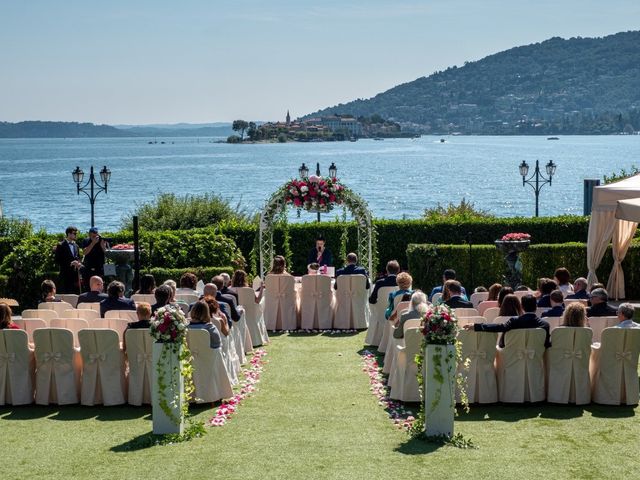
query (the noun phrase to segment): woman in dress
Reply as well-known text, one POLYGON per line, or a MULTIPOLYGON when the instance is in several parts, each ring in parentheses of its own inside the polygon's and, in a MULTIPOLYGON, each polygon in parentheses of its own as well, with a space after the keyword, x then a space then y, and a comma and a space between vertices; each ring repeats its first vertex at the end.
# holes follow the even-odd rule
POLYGON ((504 296, 499 312, 499 316, 510 317, 517 317, 523 314, 523 311, 520 299, 515 295, 515 294, 511 293, 504 296))
POLYGON ((13 324, 12 317, 12 312, 10 307, 5 303, 0 303, 0 330, 7 329, 20 329, 20 327, 14 323, 13 324))
POLYGON ((208 331, 210 336, 210 347, 216 349, 221 347, 221 339, 219 331, 211 321, 211 317, 209 308, 206 302, 202 301, 198 301, 194 305, 190 313, 191 320, 188 326, 191 329, 203 329, 208 331))

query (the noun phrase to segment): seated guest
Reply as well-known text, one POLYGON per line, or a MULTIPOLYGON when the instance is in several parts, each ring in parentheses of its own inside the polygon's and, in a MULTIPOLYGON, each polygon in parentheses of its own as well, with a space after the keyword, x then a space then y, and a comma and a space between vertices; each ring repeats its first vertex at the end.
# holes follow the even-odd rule
POLYGON ((101 301, 107 298, 107 294, 103 293, 104 284, 102 278, 99 276, 92 276, 89 281, 90 291, 80 294, 78 300, 77 305, 80 305, 82 303, 96 303, 101 301))
POLYGON ((623 303, 619 305, 617 312, 617 316, 620 322, 616 327, 621 328, 640 328, 640 324, 633 321, 634 313, 634 308, 632 304, 628 303, 623 303))
POLYGON ((573 287, 573 293, 565 297, 568 299, 584 299, 589 300, 590 296, 587 290, 588 284, 587 280, 583 277, 580 277, 575 280, 573 287))
POLYGON ((286 271, 286 259, 280 255, 276 255, 273 260, 271 269, 268 273, 270 274, 289 275, 291 274, 286 271))
POLYGON ((176 294, 193 294, 193 295, 197 294, 196 289, 198 279, 197 279, 196 275, 190 272, 186 272, 181 276, 180 281, 180 288, 176 289, 176 294))
POLYGON ((406 295, 404 294, 412 295, 414 292, 412 288, 412 276, 405 272, 402 272, 397 275, 396 281, 397 279, 398 290, 393 292, 389 293, 388 300, 388 305, 385 311, 385 318, 390 320, 390 317, 393 312, 395 305, 395 298, 400 295, 406 295))
MULTIPOLYGON (((246 272, 242 270, 236 270, 231 280, 231 285, 230 290, 237 292, 238 288, 246 287, 250 287, 248 281, 246 272)), ((255 292, 255 303, 260 303, 263 294, 264 288, 264 283, 261 281, 259 289, 255 292)))
POLYGON ((557 288, 562 292, 564 297, 574 293, 573 287, 570 280, 570 273, 567 268, 562 267, 555 270, 554 279, 557 284, 557 288))
POLYGON ((188 328, 191 329, 204 329, 208 331, 210 336, 210 347, 214 349, 220 348, 221 344, 221 339, 220 334, 216 326, 211 323, 211 317, 208 305, 203 301, 197 301, 193 307, 190 314, 191 318, 188 328))
POLYGON ((519 285, 518 287, 517 285, 516 291, 522 291, 531 292, 530 288, 528 286, 524 285, 519 285))
MULTIPOLYGON (((448 280, 456 280, 456 274, 455 270, 451 269, 446 269, 443 273, 443 285, 434 287, 429 295, 429 301, 432 302, 433 296, 437 293, 443 293, 444 287, 444 283, 448 280)), ((462 286, 462 293, 463 299, 467 299, 466 291, 462 286)))
POLYGON ((474 289, 474 293, 488 293, 488 289, 486 287, 482 286, 478 286, 474 289))
POLYGON ((505 286, 500 289, 497 300, 498 304, 498 307, 501 307, 504 300, 504 299, 507 295, 514 294, 514 292, 512 288, 508 286, 505 286))
POLYGON ((173 304, 177 304, 178 302, 176 298, 177 292, 177 284, 174 280, 170 279, 168 279, 162 284, 168 286, 169 286, 172 292, 171 296, 170 301, 169 303, 173 304))
POLYGON ((125 285, 119 281, 112 281, 107 288, 108 297, 100 302, 100 311, 101 317, 104 317, 107 311, 116 310, 136 310, 135 303, 131 300, 124 297, 125 285))
POLYGON ((617 310, 614 308, 608 305, 608 292, 603 288, 597 288, 591 291, 591 306, 587 310, 587 316, 590 317, 617 316, 617 310))
POLYGON ((155 277, 151 274, 143 274, 140 279, 140 289, 135 293, 140 294, 153 294, 156 287, 155 277))
POLYGON ((307 274, 312 275, 317 275, 319 272, 320 266, 319 264, 314 262, 315 263, 312 263, 308 264, 307 269, 307 274))
POLYGON ((123 334, 123 350, 126 351, 126 331, 130 329, 146 329, 150 328, 151 312, 151 305, 146 302, 141 302, 136 305, 136 310, 138 321, 134 322, 129 322, 123 334))
POLYGON ((220 304, 217 302, 213 296, 208 295, 203 297, 202 301, 204 301, 208 305, 211 316, 217 318, 220 322, 220 332, 223 336, 227 337, 230 332, 230 328, 227 318, 220 308, 220 304))
POLYGON ((230 275, 224 272, 219 275, 222 279, 223 281, 223 288, 219 291, 224 295, 230 295, 235 298, 236 302, 236 305, 238 305, 238 297, 237 292, 236 292, 231 289, 230 290, 231 280, 230 275))
POLYGON ((562 291, 559 289, 552 291, 549 297, 550 301, 551 308, 542 313, 541 318, 549 317, 562 317, 565 309, 564 304, 564 299, 562 291))
POLYGON ((499 308, 499 316, 506 317, 515 317, 519 316, 523 314, 522 306, 519 297, 512 293, 505 295, 499 308))
MULTIPOLYGON (((401 310, 396 309, 394 308, 390 315, 388 319, 388 321, 393 323, 395 326, 395 324, 398 320, 398 316, 403 313, 407 310, 406 308, 401 310)), ((408 293, 403 293, 399 303, 405 302, 409 302, 411 299, 412 294, 408 293)))
POLYGON ((493 332, 503 332, 499 341, 499 346, 504 349, 504 337, 507 332, 514 329, 533 328, 542 328, 546 331, 545 348, 551 347, 550 340, 550 328, 549 323, 537 317, 536 312, 537 307, 535 297, 531 295, 526 295, 521 300, 524 313, 520 316, 511 318, 503 324, 491 324, 477 323, 464 325, 465 330, 469 330, 493 332))
POLYGON ((462 298, 462 287, 460 283, 456 280, 448 280, 445 285, 449 292, 449 297, 444 303, 449 307, 453 309, 460 308, 473 308, 473 304, 470 302, 462 298))
POLYGON ((405 311, 400 315, 400 319, 396 322, 394 331, 393 332, 393 337, 400 339, 404 337, 404 325, 408 319, 421 319, 429 309, 427 302, 426 294, 422 291, 416 290, 411 297, 409 309, 405 311))
POLYGON ((564 312, 564 315, 561 326, 568 327, 587 327, 587 320, 586 309, 582 303, 577 302, 573 302, 567 306, 564 312))
POLYGON ((56 287, 55 283, 51 280, 44 280, 41 284, 41 299, 40 303, 49 302, 61 302, 61 300, 56 297, 56 287))
POLYGON ((391 287, 397 286, 396 278, 400 270, 400 265, 396 260, 392 260, 387 262, 386 269, 386 274, 381 278, 376 280, 373 290, 369 298, 369 304, 376 304, 378 299, 378 292, 381 287, 393 286, 391 287))
MULTIPOLYGON (((203 298, 211 297, 217 300, 219 311, 221 312, 221 314, 226 320, 230 329, 232 326, 232 320, 231 311, 228 303, 219 301, 217 299, 218 297, 218 290, 216 285, 212 283, 205 284, 203 294, 203 298)), ((191 310, 195 304, 195 303, 190 305, 191 310)))
POLYGON ((224 282, 221 276, 214 276, 210 282, 216 286, 217 292, 215 295, 215 299, 220 303, 226 303, 228 306, 228 310, 231 315, 231 319, 234 321, 239 321, 241 316, 244 311, 242 307, 236 307, 236 298, 230 295, 226 295, 221 293, 221 289, 223 288, 224 282))
POLYGON ((337 281, 339 276, 344 275, 364 275, 366 280, 366 284, 365 288, 368 289, 370 288, 370 283, 367 272, 364 267, 357 265, 358 259, 355 253, 352 252, 347 255, 347 264, 345 267, 338 269, 335 273, 335 277, 336 281, 333 287, 337 289, 338 285, 337 281))
POLYGON ((551 292, 557 289, 557 285, 556 282, 550 279, 545 279, 541 282, 540 289, 540 297, 538 300, 538 307, 540 308, 551 307, 550 296, 551 292))
POLYGON ((12 321, 12 312, 10 307, 5 303, 0 303, 0 330, 7 329, 19 329, 21 328, 12 321))
POLYGON ((488 296, 486 300, 487 301, 496 301, 498 300, 498 296, 502 288, 503 288, 501 284, 497 283, 493 283, 490 287, 488 291, 488 296))
POLYGON ((606 289, 605 285, 601 283, 595 283, 588 289, 590 295, 592 291, 599 288, 604 289, 606 289))
POLYGON ((173 293, 170 286, 166 285, 161 285, 154 290, 154 295, 156 303, 152 305, 151 309, 153 314, 160 308, 171 303, 171 298, 173 293))

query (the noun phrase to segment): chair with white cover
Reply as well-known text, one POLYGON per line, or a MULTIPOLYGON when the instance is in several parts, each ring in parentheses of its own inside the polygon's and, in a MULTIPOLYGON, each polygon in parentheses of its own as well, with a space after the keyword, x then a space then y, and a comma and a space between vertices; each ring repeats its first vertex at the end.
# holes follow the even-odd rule
MULTIPOLYGON (((494 363, 496 354, 496 346, 498 338, 498 333, 492 332, 476 332, 472 330, 460 330, 457 339, 461 343, 462 363, 458 365, 458 372, 466 379, 467 393, 469 403, 496 403, 498 399, 498 392, 496 374, 494 363), (468 359, 468 368, 464 368, 464 362, 468 359)), ((457 400, 461 401, 460 390, 456 392, 457 400)))
POLYGON ((87 320, 76 318, 58 318, 50 321, 50 327, 55 328, 63 328, 71 331, 73 336, 74 342, 74 347, 77 348, 81 345, 79 343, 78 332, 82 329, 89 329, 89 324, 87 320))
MULTIPOLYGON (((396 338, 392 333, 388 346, 387 353, 385 354, 383 366, 383 373, 390 375, 393 374, 398 351, 396 346, 404 346, 404 338, 396 338)), ((412 319, 406 320, 402 327, 403 329, 403 335, 405 330, 412 328, 419 328, 421 323, 421 319, 412 319)), ((388 379, 388 384, 391 384, 391 379, 388 379)), ((397 327, 393 327, 395 332, 397 327)))
POLYGON ((252 282, 252 288, 256 291, 260 288, 263 282, 262 278, 259 276, 255 276, 252 282))
POLYGON ((314 329, 318 329, 322 330, 331 329, 333 318, 333 294, 331 280, 330 276, 322 275, 304 275, 301 281, 300 300, 301 328, 310 330, 314 329))
POLYGON ((569 299, 565 298, 564 301, 565 307, 572 303, 580 303, 584 305, 586 308, 588 305, 588 300, 586 299, 569 299))
POLYGON ((486 309, 485 309, 482 315, 485 319, 487 324, 488 323, 494 323, 495 317, 496 319, 499 315, 500 308, 498 307, 490 307, 486 309))
POLYGON ((85 308, 75 309, 76 308, 64 311, 60 318, 79 318, 84 319, 90 322, 96 319, 100 319, 100 314, 94 310, 90 309, 83 309, 85 308))
POLYGON ((235 350, 235 346, 231 338, 231 333, 228 337, 222 334, 221 325, 221 320, 215 317, 212 317, 212 322, 216 327, 220 333, 221 343, 221 352, 223 356, 224 363, 228 378, 232 385, 236 385, 238 382, 238 373, 240 370, 240 363, 235 350))
POLYGON ((234 344, 235 350, 239 360, 240 365, 244 365, 246 362, 246 355, 244 345, 245 341, 246 323, 243 318, 244 314, 238 321, 234 321, 231 329, 231 333, 230 337, 234 344))
POLYGON ((134 322, 138 321, 137 312, 134 310, 112 310, 105 312, 104 318, 109 319, 120 319, 127 320, 127 322, 134 322))
POLYGON ((81 392, 81 404, 89 406, 100 404, 108 406, 125 404, 125 368, 124 353, 121 349, 117 332, 107 329, 83 329, 78 332, 81 353, 83 362, 81 392))
POLYGON ((154 294, 134 294, 130 297, 134 302, 136 304, 143 302, 148 303, 152 305, 156 303, 155 296, 154 294))
POLYGON ((492 322, 486 322, 488 323, 503 324, 505 323, 513 317, 507 316, 498 316, 494 318, 492 322))
POLYGON ((34 342, 33 337, 33 333, 36 329, 47 328, 50 326, 48 321, 40 318, 23 318, 13 320, 14 323, 27 333, 28 341, 32 345, 34 342))
POLYGON ((94 302, 84 303, 84 302, 80 304, 82 309, 89 309, 94 310, 100 314, 100 302, 94 302))
POLYGON ((265 279, 264 302, 264 317, 267 330, 273 331, 278 330, 297 330, 297 315, 295 281, 294 277, 289 275, 284 275, 268 274, 265 279))
POLYGON ((551 346, 546 352, 547 390, 547 401, 554 403, 583 405, 591 402, 591 387, 589 373, 589 364, 591 349, 592 332, 589 328, 579 327, 557 327, 551 333, 551 346))
POLYGON ((420 402, 420 397, 419 387, 417 379, 418 370, 415 361, 415 356, 419 353, 422 343, 423 334, 419 328, 412 328, 404 330, 404 346, 397 345, 397 354, 394 368, 393 379, 389 396, 393 399, 405 402, 420 402))
POLYGON ((108 328, 116 331, 121 342, 124 338, 124 334, 128 326, 129 320, 121 318, 117 318, 111 317, 113 318, 105 318, 108 322, 108 328))
POLYGON ((35 376, 35 404, 44 405, 54 404, 61 405, 78 403, 78 396, 80 385, 80 377, 82 362, 79 352, 74 349, 73 342, 73 335, 70 330, 58 328, 43 328, 34 331, 36 371, 35 376))
MULTIPOLYGON (((394 322, 389 320, 385 319, 382 336, 377 350, 382 353, 386 353, 391 342, 391 338, 393 337, 394 322)), ((401 301, 403 296, 399 295, 394 298, 394 309, 389 317, 398 319, 402 312, 410 307, 410 301, 401 301)))
POLYGON ((245 318, 248 330, 251 336, 252 346, 255 347, 266 344, 269 340, 264 320, 263 309, 263 303, 255 303, 255 294, 252 288, 248 287, 237 288, 239 304, 243 306, 245 310, 245 318))
POLYGON ((12 405, 24 405, 33 403, 34 392, 33 387, 33 381, 35 364, 33 352, 28 348, 28 337, 26 331, 11 329, 0 330, 0 406, 7 404, 12 405))
POLYGON ((605 328, 602 334, 601 344, 592 346, 592 350, 590 366, 590 375, 592 387, 592 401, 599 404, 614 405, 637 405, 639 401, 638 366, 638 360, 640 352, 640 329, 618 328, 605 328))
POLYGON ((210 335, 206 330, 198 329, 189 329, 187 332, 187 339, 193 359, 193 381, 195 389, 193 399, 198 403, 214 402, 223 399, 229 398, 233 396, 232 386, 226 371, 221 349, 219 348, 214 349, 210 347, 210 335))
POLYGON ((471 317, 475 317, 480 316, 480 314, 478 310, 474 308, 456 308, 452 310, 455 314, 457 318, 471 317))
POLYGON ((150 334, 148 329, 144 328, 137 329, 128 329, 125 333, 126 353, 129 369, 127 388, 128 394, 128 403, 132 405, 138 406, 151 403, 152 354, 153 338, 150 334))
POLYGON ((497 348, 496 365, 500 402, 518 403, 543 401, 545 397, 545 381, 544 360, 546 331, 540 328, 530 329, 513 329, 505 333, 505 348, 497 348))
POLYGON ((4 303, 11 307, 19 307, 19 303, 16 299, 12 298, 4 297, 0 297, 0 303, 4 303))
POLYGON ((431 301, 432 304, 435 305, 439 304, 442 298, 443 294, 441 292, 437 292, 439 293, 436 293, 432 296, 431 301))
POLYGON ((469 301, 472 303, 474 308, 478 308, 478 305, 482 302, 487 300, 489 293, 490 292, 475 292, 470 296, 469 301))
POLYGON ((529 290, 518 290, 513 293, 520 299, 522 299, 524 296, 531 295, 533 292, 529 290))
POLYGON ((542 317, 542 320, 547 321, 545 322, 549 323, 550 331, 552 331, 557 328, 560 327, 563 321, 563 317, 542 317))
POLYGON ((27 309, 23 310, 21 315, 23 319, 32 318, 37 318, 42 319, 48 322, 52 319, 59 317, 58 313, 52 310, 36 309, 27 309))
POLYGON ((74 308, 76 308, 78 303, 79 295, 77 294, 58 294, 60 295, 56 295, 64 302, 65 302, 69 304, 74 308))
POLYGON ((486 323, 486 319, 482 316, 472 316, 468 317, 462 317, 458 318, 457 317, 458 325, 461 329, 464 325, 469 324, 474 325, 472 324, 479 323, 486 323))
POLYGON ((365 341, 365 345, 379 346, 381 341, 382 337, 387 321, 385 318, 385 313, 387 306, 387 301, 389 294, 397 290, 398 286, 389 286, 387 287, 380 287, 378 291, 378 301, 374 304, 369 304, 370 312, 370 322, 365 341))
POLYGON ((484 301, 483 301, 476 307, 480 315, 484 316, 485 313, 487 309, 492 308, 498 308, 498 312, 499 310, 498 301, 490 301, 486 300, 484 301))
POLYGON ((593 333, 593 343, 600 342, 601 340, 601 335, 605 328, 615 327, 619 322, 618 318, 615 316, 589 317, 587 320, 588 326, 592 329, 593 333))
POLYGON ((198 295, 194 293, 195 294, 185 293, 177 293, 176 296, 176 300, 180 302, 183 302, 189 305, 198 301, 199 299, 198 295))
POLYGON ((51 310, 56 312, 59 317, 63 315, 66 310, 75 308, 72 305, 66 302, 43 302, 38 305, 38 309, 45 310, 51 310))
POLYGON ((335 295, 336 301, 333 328, 338 329, 366 329, 369 324, 369 318, 370 314, 366 286, 366 277, 363 275, 341 275, 336 279, 337 287, 335 295))

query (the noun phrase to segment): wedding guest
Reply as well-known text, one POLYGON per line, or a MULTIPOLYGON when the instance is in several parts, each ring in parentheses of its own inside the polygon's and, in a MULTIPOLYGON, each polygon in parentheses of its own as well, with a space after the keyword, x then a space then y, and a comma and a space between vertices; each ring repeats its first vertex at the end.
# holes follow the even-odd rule
MULTIPOLYGON (((221 302, 217 300, 218 294, 218 290, 216 285, 212 283, 207 283, 209 284, 205 284, 203 292, 203 298, 212 297, 217 301, 219 310, 227 322, 228 327, 231 328, 233 324, 232 320, 231 313, 228 303, 224 302, 221 302)), ((191 310, 195 304, 195 303, 189 306, 191 310)))
POLYGON ((573 290, 573 294, 571 294, 566 297, 568 299, 582 299, 589 300, 590 296, 587 290, 588 284, 587 280, 583 277, 579 277, 574 281, 573 290))
POLYGON ((395 297, 403 295, 411 295, 415 292, 412 288, 412 279, 411 275, 406 272, 402 272, 397 275, 396 281, 397 279, 398 290, 393 292, 389 293, 388 300, 388 305, 385 311, 385 318, 389 320, 395 308, 395 297))
POLYGON ((140 294, 153 294, 156 287, 155 277, 151 274, 144 274, 140 279, 140 289, 135 293, 140 294))
POLYGON ((170 279, 168 279, 162 284, 169 286, 172 292, 170 303, 175 304, 177 303, 176 297, 177 291, 177 284, 174 280, 170 279))
POLYGON ((107 288, 108 297, 100 302, 100 315, 104 318, 106 312, 113 310, 136 310, 135 303, 130 299, 124 297, 125 287, 123 283, 119 281, 112 281, 107 288))
POLYGON ((503 286, 502 285, 498 283, 494 283, 489 287, 488 294, 486 301, 496 301, 498 300, 498 296, 503 286))
POLYGON ((0 303, 0 330, 7 329, 19 329, 21 328, 12 321, 12 312, 10 307, 5 303, 0 303))
POLYGON ((507 295, 514 294, 513 288, 509 286, 505 286, 500 289, 497 300, 498 304, 499 305, 496 306, 501 307, 502 303, 507 295))
POLYGON ((427 298, 425 293, 417 289, 411 296, 410 305, 409 310, 402 313, 393 331, 393 337, 399 339, 404 338, 404 325, 408 319, 420 319, 425 315, 429 308, 427 302, 427 298))
POLYGON ((320 235, 316 240, 316 246, 309 253, 307 261, 307 264, 317 263, 321 266, 333 266, 333 260, 332 253, 326 248, 326 244, 325 239, 320 235))
POLYGON ((191 311, 191 319, 188 328, 191 329, 203 329, 208 331, 210 336, 210 347, 214 349, 220 348, 221 344, 221 339, 219 331, 211 321, 211 315, 207 303, 203 301, 196 302, 191 311))
POLYGON ((317 275, 319 272, 320 266, 319 264, 314 262, 307 265, 307 274, 312 275, 317 275))
POLYGON ((515 294, 511 293, 505 295, 499 308, 499 312, 498 316, 509 317, 516 317, 522 315, 523 313, 521 302, 519 298, 515 294))
POLYGON ((231 279, 228 273, 224 272, 219 275, 222 278, 223 282, 223 288, 219 291, 224 295, 230 295, 234 297, 236 302, 234 304, 238 305, 238 293, 230 289, 231 283, 231 279))
POLYGON ((488 293, 488 289, 486 287, 482 286, 478 286, 474 289, 474 293, 488 293))
POLYGON ((370 304, 376 304, 378 299, 378 292, 380 288, 389 286, 393 287, 397 286, 397 276, 400 271, 400 267, 399 263, 395 260, 390 260, 386 265, 386 274, 381 278, 376 280, 373 290, 368 300, 370 304))
POLYGON ((56 284, 51 280, 44 280, 41 284, 41 299, 40 303, 47 302, 61 302, 61 300, 56 297, 56 284))
POLYGON ((368 274, 364 267, 358 265, 358 256, 352 252, 347 255, 347 263, 345 267, 338 269, 335 273, 335 277, 336 281, 333 288, 338 289, 338 277, 342 275, 364 275, 366 282, 365 288, 368 289, 370 288, 370 283, 369 279, 368 274))
POLYGON ((541 318, 549 317, 562 317, 565 309, 564 302, 563 292, 559 289, 555 289, 549 296, 551 308, 542 313, 541 318))
POLYGON ((555 281, 547 278, 543 280, 540 286, 540 297, 538 300, 538 307, 540 308, 551 307, 550 296, 551 292, 557 289, 557 285, 555 281))
POLYGON ((65 239, 58 243, 54 251, 55 262, 59 265, 59 274, 58 281, 61 293, 79 293, 79 270, 81 267, 79 247, 76 242, 78 231, 77 227, 69 226, 65 231, 65 239))
POLYGON ((82 303, 93 303, 100 302, 108 297, 103 291, 104 287, 103 279, 99 276, 92 276, 89 281, 90 291, 84 293, 79 295, 77 305, 79 305, 82 303))
POLYGON ((617 316, 620 322, 616 327, 621 328, 640 328, 640 324, 633 321, 634 315, 634 306, 629 303, 623 303, 618 306, 617 312, 617 316))
POLYGON ((590 317, 617 316, 617 310, 614 308, 608 305, 608 292, 603 288, 597 288, 591 291, 591 306, 587 310, 587 316, 590 317))
POLYGON ((99 234, 97 226, 89 229, 89 237, 84 240, 82 244, 83 254, 83 266, 81 270, 83 279, 84 289, 89 291, 90 287, 90 277, 97 276, 104 277, 105 252, 108 248, 108 243, 99 234))
POLYGON ((494 324, 482 323, 468 324, 463 327, 467 330, 494 332, 502 332, 499 342, 500 348, 504 348, 504 339, 506 332, 514 329, 533 328, 542 328, 546 331, 545 348, 551 347, 550 338, 550 330, 549 323, 537 317, 536 312, 537 306, 535 297, 531 295, 526 295, 521 300, 524 313, 520 316, 511 318, 506 322, 502 324, 494 324))
POLYGON ((557 287, 562 293, 564 297, 565 297, 574 293, 573 287, 571 283, 570 277, 570 273, 567 268, 562 267, 555 270, 554 279, 557 283, 557 287))
POLYGON ((151 305, 146 302, 140 302, 136 304, 136 312, 138 320, 135 322, 129 322, 123 334, 123 350, 126 351, 126 331, 130 329, 149 329, 151 325, 150 323, 151 319, 151 305))
POLYGON ((449 294, 449 298, 444 302, 447 306, 453 309, 460 308, 473 308, 473 304, 470 302, 462 298, 462 287, 460 283, 456 280, 448 280, 445 284, 445 288, 448 289, 449 294))
POLYGON ((587 320, 586 309, 582 303, 577 302, 573 302, 568 305, 565 310, 561 326, 568 327, 587 327, 587 320))
MULTIPOLYGON (((432 302, 433 296, 437 293, 443 293, 444 285, 447 280, 456 280, 456 274, 455 270, 451 269, 446 269, 443 273, 443 285, 434 287, 429 295, 429 301, 432 302)), ((463 299, 467 300, 467 296, 464 287, 462 287, 462 293, 463 299)))
POLYGON ((268 274, 272 274, 291 275, 286 270, 286 259, 282 256, 276 255, 273 260, 271 269, 268 274))
POLYGON ((171 298, 173 294, 171 287, 163 284, 158 287, 154 289, 154 295, 156 303, 152 305, 151 309, 153 314, 160 308, 165 306, 171 303, 171 298))
POLYGON ((215 295, 215 299, 220 303, 224 303, 228 305, 228 310, 231 315, 231 319, 236 322, 239 321, 244 311, 245 310, 241 307, 236 306, 236 302, 235 297, 230 295, 226 295, 221 293, 224 283, 223 279, 219 275, 212 278, 211 283, 215 285, 217 289, 217 293, 215 295))
POLYGON ((598 283, 594 283, 588 290, 590 295, 592 291, 596 289, 606 289, 606 287, 604 284, 597 282, 598 283))
POLYGON ((226 337, 230 334, 230 329, 227 318, 223 312, 221 311, 220 306, 213 296, 208 295, 208 296, 203 297, 203 301, 208 305, 211 316, 217 318, 220 322, 220 333, 226 337))
MULTIPOLYGON (((231 281, 231 285, 230 290, 237 292, 238 288, 246 287, 250 287, 247 276, 246 272, 243 270, 236 270, 233 275, 231 281)), ((264 282, 260 282, 260 286, 259 286, 257 291, 254 292, 255 296, 255 303, 260 303, 264 290, 264 282)))
POLYGON ((198 280, 196 275, 190 272, 185 272, 181 277, 179 281, 181 286, 176 290, 176 294, 197 294, 196 291, 197 282, 198 280))

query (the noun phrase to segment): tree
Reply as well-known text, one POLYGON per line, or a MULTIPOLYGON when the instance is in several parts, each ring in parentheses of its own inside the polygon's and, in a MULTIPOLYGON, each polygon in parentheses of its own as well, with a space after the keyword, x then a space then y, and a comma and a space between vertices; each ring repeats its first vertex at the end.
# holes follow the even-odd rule
POLYGON ((243 140, 245 130, 249 127, 249 123, 247 121, 241 120, 234 120, 232 125, 232 129, 235 131, 240 132, 240 137, 242 142, 243 140))

